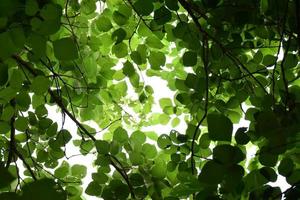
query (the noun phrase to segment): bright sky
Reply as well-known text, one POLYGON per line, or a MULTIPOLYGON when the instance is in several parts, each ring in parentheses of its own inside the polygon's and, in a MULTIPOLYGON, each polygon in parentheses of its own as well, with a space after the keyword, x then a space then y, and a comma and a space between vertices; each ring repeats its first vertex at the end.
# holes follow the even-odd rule
MULTIPOLYGON (((145 85, 152 85, 154 92, 154 96, 156 104, 153 108, 152 112, 161 112, 158 102, 159 99, 165 97, 171 98, 174 96, 174 92, 169 89, 166 82, 158 77, 148 77, 144 74, 143 74, 145 85)), ((68 161, 71 166, 75 164, 81 164, 87 166, 88 171, 87 175, 83 181, 83 196, 88 200, 95 200, 100 198, 85 195, 84 191, 87 185, 92 181, 91 174, 97 170, 93 165, 93 161, 96 159, 94 155, 89 154, 85 156, 75 156, 69 159, 68 161)), ((166 125, 167 126, 159 125, 145 128, 145 131, 151 131, 155 130, 158 134, 169 133, 173 129, 170 124, 166 125)), ((77 132, 77 127, 75 123, 66 116, 65 121, 64 128, 70 131, 74 138, 80 139, 76 132, 77 132)), ((60 113, 56 111, 56 107, 46 106, 49 108, 49 112, 48 117, 50 118, 60 126, 61 126, 62 117, 60 113)), ((274 183, 268 183, 272 186, 277 186, 281 187, 282 191, 286 190, 290 185, 286 182, 284 177, 279 175, 277 181, 274 183)), ((80 154, 79 149, 70 142, 67 146, 66 150, 66 154, 69 158, 72 155, 80 154)), ((249 122, 242 119, 239 124, 234 125, 234 134, 238 127, 248 127, 249 122)), ((186 129, 186 125, 183 121, 182 116, 180 125, 175 128, 178 131, 184 134, 186 129)), ((256 152, 256 148, 249 148, 247 152, 247 158, 251 158, 256 152)), ((95 122, 91 122, 88 124, 97 130, 95 131, 99 131, 99 128, 95 122)), ((134 96, 132 88, 127 95, 134 96)), ((171 60, 167 57, 168 64, 171 60)), ((98 10, 100 10, 99 3, 98 1, 98 10)), ((245 111, 248 108, 244 107, 245 111)), ((24 171, 24 168, 19 170, 24 171)), ((18 163, 21 168, 22 165, 18 163)), ((119 65, 115 67, 121 67, 119 65)))
MULTIPOLYGON (((145 82, 153 87, 155 96, 155 100, 156 104, 153 109, 154 112, 160 112, 161 110, 157 101, 161 98, 166 97, 172 98, 174 94, 167 86, 166 82, 158 77, 150 77, 144 76, 145 82)), ((83 181, 83 185, 84 189, 92 180, 91 177, 91 173, 95 172, 96 168, 93 166, 93 162, 95 159, 95 155, 88 155, 84 156, 76 156, 69 159, 68 161, 70 165, 77 164, 82 164, 87 166, 88 170, 88 174, 83 181)), ((170 124, 165 126, 161 125, 158 125, 146 128, 145 130, 159 130, 157 134, 169 133, 173 129, 170 124)), ((67 117, 65 123, 64 128, 69 130, 73 136, 79 138, 76 133, 77 129, 76 124, 67 117)), ((279 186, 283 191, 290 187, 286 182, 284 177, 279 175, 277 181, 274 183, 268 183, 272 186, 279 186)), ((61 124, 61 114, 56 112, 54 106, 49 109, 49 113, 48 117, 61 124)), ((67 156, 75 155, 80 153, 78 148, 73 146, 71 142, 67 145, 66 152, 67 156)), ((234 125, 234 129, 233 134, 240 127, 248 127, 249 121, 241 119, 240 123, 234 125)), ((182 123, 174 129, 184 134, 186 129, 186 124, 182 123)), ((247 158, 251 158, 256 152, 256 147, 248 148, 247 154, 247 158)), ((95 197, 84 195, 87 200, 93 200, 100 199, 95 197)), ((100 128, 94 123, 89 123, 92 127, 96 129, 96 132, 100 128)), ((130 96, 133 94, 129 94, 130 96)), ((243 108, 246 109, 246 107, 243 108)))

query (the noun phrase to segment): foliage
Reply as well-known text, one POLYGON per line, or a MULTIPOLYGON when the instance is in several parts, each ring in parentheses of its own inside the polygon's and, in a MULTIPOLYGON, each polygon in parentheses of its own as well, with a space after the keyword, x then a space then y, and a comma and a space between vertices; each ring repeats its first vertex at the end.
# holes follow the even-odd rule
POLYGON ((300 196, 299 140, 300 104, 299 60, 300 36, 300 0, 294 0, 75 0, 2 0, 0 4, 0 87, 0 199, 10 200, 45 199, 62 199, 79 200, 89 195, 105 199, 244 199, 295 199, 300 196), (95 155, 94 165, 97 170, 91 174, 92 181, 84 188, 82 184, 89 171, 83 163, 72 165, 67 161, 66 148, 73 144, 81 151, 80 156, 95 155), (165 80, 175 95, 155 101, 156 91, 144 80, 152 75, 165 80), (64 116, 69 118, 77 125, 78 133, 72 133, 48 117, 49 106, 56 106, 64 116), (270 185, 279 175, 284 176, 291 186, 285 191, 270 185), (162 134, 157 128, 149 132, 144 129, 159 124, 174 127, 169 133, 162 134), (233 125, 238 125, 241 119, 250 121, 249 127, 241 127, 234 133, 233 125), (96 122, 102 131, 97 132, 88 124, 90 120, 96 122), (175 130, 180 123, 188 126, 184 133, 175 130), (159 104, 161 108, 160 114, 152 111, 154 104, 159 104), (256 148, 256 154, 248 157, 250 148, 256 148), (136 96, 130 97, 126 94, 132 90, 136 96))

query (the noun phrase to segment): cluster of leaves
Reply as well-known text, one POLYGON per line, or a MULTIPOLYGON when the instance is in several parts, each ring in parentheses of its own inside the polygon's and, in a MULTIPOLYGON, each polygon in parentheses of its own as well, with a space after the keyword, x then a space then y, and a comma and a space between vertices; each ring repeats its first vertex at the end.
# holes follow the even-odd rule
POLYGON ((300 118, 300 69, 299 65, 300 39, 300 0, 80 0, 1 0, 0 8, 0 199, 11 200, 69 199, 78 200, 88 195, 110 200, 115 199, 258 199, 296 199, 300 194, 299 126, 300 118), (65 151, 71 143, 79 148, 82 156, 94 153, 96 172, 91 174, 92 181, 82 189, 83 179, 87 174, 86 166, 81 163, 71 166, 65 151), (147 85, 143 76, 156 76, 166 81, 170 90, 175 91, 175 96, 158 100, 162 113, 152 113, 156 92, 151 85, 147 85), (49 106, 57 106, 63 115, 71 119, 78 127, 77 135, 61 127, 48 116, 49 106), (187 126, 185 133, 172 130, 167 134, 143 131, 145 127, 160 124, 175 127, 184 122, 187 126), (284 191, 269 184, 276 181, 279 175, 284 176, 291 187, 284 191), (250 122, 249 127, 241 127, 233 134, 233 124, 238 124, 242 118, 250 122), (97 132, 86 124, 90 120, 96 122, 103 131, 97 132), (257 150, 254 156, 247 156, 247 151, 254 146, 257 150), (138 97, 129 98, 126 94, 133 90, 138 97), (139 119, 131 115, 127 108, 135 112, 139 119), (184 121, 180 122, 180 116, 185 116, 184 121))

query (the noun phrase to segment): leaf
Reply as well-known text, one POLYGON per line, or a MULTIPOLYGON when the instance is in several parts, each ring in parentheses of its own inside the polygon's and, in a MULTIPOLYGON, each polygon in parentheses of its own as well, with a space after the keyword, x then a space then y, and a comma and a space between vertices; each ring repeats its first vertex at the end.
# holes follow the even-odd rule
POLYGON ((183 54, 182 61, 185 66, 193 66, 197 64, 197 54, 195 52, 189 51, 187 52, 186 52, 183 54))
POLYGON ((4 166, 0 166, 0 177, 1 175, 0 183, 0 187, 1 189, 7 187, 9 187, 12 181, 15 180, 15 177, 9 172, 7 168, 4 168, 4 166))
POLYGON ((17 130, 20 131, 25 131, 28 127, 28 118, 24 117, 18 117, 16 120, 14 125, 17 130))
POLYGON ((89 183, 85 191, 85 193, 91 196, 100 196, 102 192, 102 188, 97 182, 93 181, 89 183))
POLYGON ((40 15, 43 19, 48 20, 52 20, 57 18, 61 18, 60 17, 62 13, 62 9, 58 4, 48 3, 47 5, 46 3, 40 11, 40 15))
POLYGON ((101 140, 97 140, 95 143, 96 148, 98 153, 101 154, 107 154, 109 151, 109 143, 107 141, 101 140))
POLYGON ((147 159, 152 159, 156 157, 157 153, 156 147, 154 145, 148 144, 147 143, 142 146, 142 151, 147 159))
POLYGON ((129 77, 133 76, 135 74, 135 70, 133 64, 128 61, 126 61, 123 65, 123 71, 124 75, 125 75, 129 77))
POLYGON ((235 139, 237 143, 243 145, 247 144, 250 140, 250 137, 245 133, 247 130, 247 128, 246 127, 242 127, 238 129, 235 134, 235 139))
POLYGON ((127 141, 128 139, 128 135, 126 130, 121 127, 119 127, 114 131, 113 136, 113 140, 115 141, 119 141, 117 142, 123 143, 127 141))
POLYGON ((229 165, 238 163, 245 159, 245 155, 243 153, 238 147, 224 144, 225 145, 220 145, 216 146, 213 150, 213 159, 217 162, 224 165, 229 165))
POLYGON ((127 45, 123 42, 119 42, 121 43, 115 44, 112 48, 112 53, 115 54, 116 57, 118 58, 122 58, 128 55, 128 49, 127 45))
POLYGON ((15 53, 17 49, 9 33, 10 32, 4 32, 0 33, 0 42, 1 46, 5 46, 5 48, 1 48, 0 51, 0 58, 4 60, 6 59, 14 53, 15 53))
POLYGON ((144 184, 144 180, 142 175, 138 173, 133 173, 132 175, 131 173, 129 179, 133 186, 140 186, 144 184))
POLYGON ((261 164, 267 166, 272 167, 276 165, 278 160, 278 155, 274 154, 270 152, 264 152, 261 148, 261 153, 260 151, 258 159, 261 164))
POLYGON ((21 199, 36 200, 42 200, 40 199, 49 200, 54 200, 52 199, 59 200, 64 200, 68 197, 66 197, 66 192, 58 185, 54 182, 54 180, 44 178, 24 185, 23 189, 22 187, 23 194, 21 199))
POLYGON ((178 2, 173 0, 165 0, 165 3, 167 7, 171 10, 176 11, 179 9, 178 2))
POLYGON ((146 139, 146 136, 144 132, 140 131, 137 131, 133 132, 130 136, 130 140, 135 144, 143 145, 141 144, 145 143, 146 139))
POLYGON ((233 129, 233 125, 231 121, 225 116, 221 114, 211 113, 212 114, 208 114, 207 119, 208 126, 208 130, 209 136, 211 140, 220 141, 231 141, 231 137, 233 129))
POLYGON ((261 10, 264 14, 268 9, 268 0, 260 0, 260 4, 261 10))
POLYGON ((108 176, 105 174, 101 172, 97 172, 99 173, 92 173, 92 179, 98 183, 99 184, 105 184, 108 180, 108 176))
POLYGON ((156 52, 152 51, 150 54, 149 58, 149 62, 151 66, 152 69, 157 70, 161 69, 160 67, 165 65, 166 59, 165 55, 161 52, 156 52))
POLYGON ((30 16, 34 16, 39 10, 39 6, 36 0, 30 0, 26 1, 25 7, 25 11, 26 15, 30 16))
POLYGON ((122 13, 118 11, 114 11, 113 14, 113 16, 112 17, 116 24, 119 24, 117 25, 121 26, 127 23, 128 19, 128 17, 123 14, 122 13))
POLYGON ((81 165, 76 164, 72 166, 71 169, 71 174, 76 177, 81 179, 85 177, 87 173, 87 169, 86 166, 82 165, 81 165))
POLYGON ((219 183, 223 180, 225 173, 224 167, 220 164, 214 161, 210 161, 206 162, 201 171, 199 177, 199 181, 203 183, 211 185, 215 185, 219 183))
POLYGON ((289 158, 283 158, 280 163, 278 167, 278 173, 283 176, 287 177, 291 174, 293 170, 295 165, 293 161, 289 158))
POLYGON ((16 97, 15 99, 19 109, 22 111, 27 111, 29 108, 31 103, 31 99, 28 93, 26 92, 20 92, 16 97))
POLYGON ((142 58, 140 53, 137 51, 133 51, 130 56, 133 61, 138 65, 144 64, 144 62, 142 58))
POLYGON ((113 27, 110 19, 104 16, 99 16, 101 17, 97 18, 95 22, 98 30, 102 32, 106 32, 110 30, 113 27))
POLYGON ((112 33, 112 40, 113 38, 116 42, 114 43, 117 44, 121 42, 125 39, 127 34, 125 30, 122 28, 120 28, 116 30, 112 33))
POLYGON ((158 147, 162 148, 160 149, 165 149, 171 146, 172 143, 170 137, 168 135, 164 134, 163 134, 159 136, 157 140, 158 147))
POLYGON ((149 47, 157 49, 160 49, 164 47, 164 45, 160 40, 160 39, 155 36, 150 36, 146 38, 146 43, 149 47))
POLYGON ((63 161, 59 168, 55 169, 54 174, 56 177, 61 178, 65 178, 69 173, 69 168, 70 168, 69 164, 65 161, 63 161))
POLYGON ((7 83, 8 79, 8 66, 3 64, 0 64, 0 87, 5 85, 7 83))
POLYGON ((142 16, 146 16, 152 13, 152 12, 154 8, 152 1, 153 0, 137 0, 133 5, 133 6, 136 10, 138 14, 142 16))
POLYGON ((275 171, 273 171, 275 170, 269 167, 264 167, 260 169, 260 173, 269 181, 274 182, 277 180, 277 175, 275 171))
POLYGON ((159 159, 159 158, 154 161, 154 166, 152 167, 151 172, 152 176, 158 179, 163 179, 166 175, 167 171, 166 169, 166 165, 163 159, 159 159))
POLYGON ((140 152, 134 151, 130 153, 129 152, 129 156, 130 162, 133 163, 131 164, 136 166, 138 165, 142 165, 143 163, 143 158, 140 152))
POLYGON ((38 95, 44 95, 42 94, 46 93, 50 86, 50 82, 49 79, 44 76, 38 76, 34 78, 31 85, 31 88, 34 93, 38 95))
POLYGON ((67 60, 74 60, 78 58, 78 54, 77 47, 73 39, 69 37, 65 37, 58 40, 56 40, 53 42, 54 54, 57 59, 60 60, 66 61, 67 60))
POLYGON ((158 25, 162 25, 170 21, 172 17, 171 12, 164 6, 163 6, 158 9, 154 11, 154 19, 158 25))

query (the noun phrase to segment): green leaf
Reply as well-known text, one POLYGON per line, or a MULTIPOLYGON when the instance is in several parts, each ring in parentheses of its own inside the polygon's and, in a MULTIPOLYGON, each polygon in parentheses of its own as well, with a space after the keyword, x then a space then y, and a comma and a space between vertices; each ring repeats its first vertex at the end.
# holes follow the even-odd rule
POLYGON ((274 182, 277 180, 277 175, 275 171, 273 171, 275 170, 269 167, 264 167, 260 169, 260 173, 269 181, 274 182))
POLYGON ((186 66, 193 66, 197 64, 197 53, 190 51, 188 51, 184 53, 182 59, 183 64, 186 66))
POLYGON ((158 25, 162 25, 170 21, 172 17, 171 12, 164 6, 163 6, 158 9, 154 11, 154 19, 158 25))
POLYGON ((61 146, 65 146, 72 138, 72 137, 71 133, 67 130, 65 129, 63 129, 59 131, 57 136, 56 139, 57 143, 61 146))
POLYGON ((141 144, 145 143, 146 139, 146 136, 144 132, 140 131, 137 131, 133 132, 130 136, 130 140, 135 144, 143 145, 141 144))
POLYGON ((115 54, 116 57, 118 58, 122 58, 128 55, 128 49, 127 45, 123 42, 119 42, 121 43, 115 44, 112 48, 112 53, 115 54))
POLYGON ((225 165, 235 164, 240 162, 245 159, 245 155, 243 153, 238 147, 225 144, 224 145, 220 145, 216 146, 213 150, 213 159, 217 162, 222 164, 225 165))
POLYGON ((121 42, 125 39, 127 34, 125 30, 122 28, 120 28, 116 30, 112 33, 112 40, 113 38, 116 42, 114 43, 117 44, 121 42))
POLYGON ((31 85, 31 88, 34 93, 38 95, 42 95, 47 92, 48 88, 49 88, 51 83, 50 83, 49 79, 43 76, 38 76, 34 78, 31 85))
POLYGON ((165 149, 171 146, 172 143, 170 137, 168 135, 164 134, 162 134, 162 136, 161 134, 157 140, 158 147, 162 148, 160 149, 165 149))
POLYGON ((40 11, 40 14, 43 19, 48 20, 52 20, 57 18, 61 18, 60 17, 62 13, 62 8, 57 4, 48 3, 47 5, 46 3, 40 11))
POLYGON ((150 54, 149 58, 149 62, 151 66, 152 69, 157 70, 161 69, 160 67, 165 65, 166 59, 165 55, 161 52, 156 52, 152 51, 150 54))
POLYGON ((268 0, 260 0, 260 4, 261 10, 263 13, 267 11, 268 9, 268 0))
POLYGON ((55 40, 53 43, 54 53, 55 57, 59 60, 64 60, 62 61, 69 60, 74 60, 78 58, 78 54, 77 47, 73 39, 69 37, 65 37, 58 40, 55 40))
POLYGON ((125 75, 129 77, 133 76, 135 74, 135 70, 133 64, 128 61, 126 61, 123 65, 123 71, 124 75, 125 75))
POLYGON ((166 176, 167 170, 165 161, 163 159, 159 159, 159 158, 154 161, 154 165, 151 170, 151 172, 152 176, 158 179, 162 179, 166 176))
POLYGON ((25 7, 25 11, 26 15, 30 16, 34 16, 39 10, 39 6, 36 0, 30 0, 26 1, 25 7))
POLYGON ((285 158, 283 159, 282 159, 278 167, 278 171, 280 175, 281 174, 283 176, 287 177, 291 174, 293 170, 295 165, 293 161, 289 158, 285 158))
POLYGON ((130 56, 133 61, 138 65, 144 64, 144 62, 142 58, 140 53, 137 51, 133 51, 130 56))
POLYGON ((108 176, 105 174, 101 172, 97 172, 99 173, 92 173, 92 179, 98 183, 99 184, 105 184, 108 180, 108 176))
POLYGON ((293 54, 287 54, 285 59, 284 66, 286 69, 291 68, 293 68, 297 66, 298 62, 297 56, 293 54))
POLYGON ((131 173, 129 179, 132 185, 135 186, 140 186, 144 184, 144 179, 142 175, 138 173, 133 173, 132 175, 131 173))
POLYGON ((231 121, 225 116, 221 114, 211 113, 212 114, 208 114, 207 119, 209 136, 211 140, 220 141, 231 141, 231 137, 233 129, 233 125, 231 121))
POLYGON ((0 48, 0 58, 4 60, 6 59, 14 53, 15 53, 17 49, 9 33, 10 32, 3 32, 1 33, 0 34, 0 42, 1 46, 5 46, 5 48, 0 48))
POLYGON ((102 192, 102 188, 97 182, 93 181, 89 183, 85 191, 85 193, 91 196, 100 196, 102 192))
POLYGON ((81 165, 76 164, 72 166, 71 169, 71 174, 76 177, 81 179, 85 177, 87 173, 87 169, 86 166, 82 165, 81 165))
POLYGON ((205 134, 202 134, 200 138, 199 145, 201 148, 206 149, 209 147, 211 141, 208 133, 203 133, 205 134))
POLYGON ((127 23, 128 19, 128 17, 120 12, 119 11, 115 11, 114 10, 113 15, 112 17, 116 24, 119 24, 117 25, 121 26, 127 23))
POLYGON ((156 147, 154 145, 148 144, 147 143, 142 146, 142 151, 146 158, 148 159, 152 159, 156 157, 157 153, 156 147))
POLYGON ((107 154, 109 151, 109 143, 107 141, 101 140, 97 140, 95 143, 96 148, 98 153, 101 154, 107 154))
POLYGON ((247 128, 246 127, 242 127, 238 129, 235 134, 235 139, 237 143, 243 145, 247 144, 250 140, 250 137, 245 133, 247 130, 247 128))
POLYGON ((4 168, 4 166, 0 166, 0 177, 1 175, 0 183, 0 187, 1 189, 6 187, 10 186, 10 184, 14 179, 15 181, 15 178, 7 168, 4 168))
POLYGON ((123 143, 127 141, 128 139, 128 135, 126 130, 121 127, 119 127, 114 131, 113 136, 113 140, 115 141, 119 141, 117 142, 123 143))
POLYGON ((133 163, 131 164, 136 166, 138 165, 142 165, 143 163, 143 158, 140 152, 134 151, 130 153, 129 152, 129 156, 130 162, 133 163))
POLYGON ((11 127, 9 123, 5 121, 0 121, 0 134, 4 134, 8 133, 11 129, 11 127))
POLYGON ((165 3, 167 7, 171 10, 176 11, 179 9, 178 2, 173 0, 165 0, 165 3))
POLYGON ((99 16, 101 17, 97 18, 95 22, 98 30, 102 32, 106 32, 110 30, 113 27, 110 19, 104 16, 99 16))
POLYGON ((146 16, 152 13, 153 9, 154 9, 153 2, 152 0, 137 0, 133 5, 133 6, 139 15, 144 16, 146 16))
POLYGON ((7 83, 8 79, 8 66, 1 63, 0 66, 0 87, 5 85, 7 83))
POLYGON ((215 185, 219 183, 223 180, 225 174, 225 170, 223 166, 220 164, 214 161, 208 161, 203 167, 200 173, 199 177, 199 181, 210 185, 215 185))
POLYGON ((164 47, 164 45, 160 40, 158 37, 154 36, 150 36, 146 38, 146 43, 149 47, 153 48, 160 49, 164 47))
POLYGON ((40 200, 42 199, 47 200, 51 200, 55 199, 56 200, 64 200, 68 197, 66 197, 66 193, 54 180, 50 179, 41 179, 24 185, 23 189, 22 187, 23 194, 21 199, 40 200))
POLYGON ((15 122, 15 124, 14 124, 16 129, 19 131, 25 131, 28 127, 28 118, 24 117, 18 117, 15 122))
POLYGON ((258 159, 261 164, 267 166, 272 167, 276 165, 278 160, 278 155, 274 154, 270 152, 266 152, 262 151, 263 152, 259 153, 259 155, 258 159))
POLYGON ((20 92, 16 97, 15 99, 19 109, 22 111, 27 111, 29 108, 31 103, 31 99, 28 93, 26 92, 20 92))
POLYGON ((59 168, 55 169, 54 174, 56 177, 61 178, 65 178, 69 173, 69 168, 70 168, 68 163, 65 161, 63 161, 59 168))

